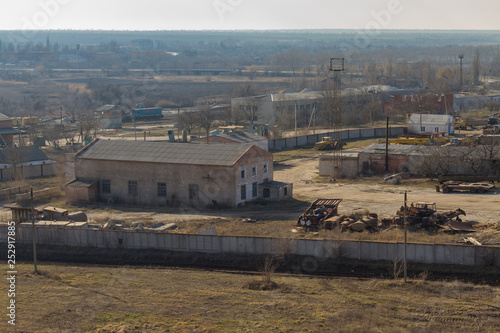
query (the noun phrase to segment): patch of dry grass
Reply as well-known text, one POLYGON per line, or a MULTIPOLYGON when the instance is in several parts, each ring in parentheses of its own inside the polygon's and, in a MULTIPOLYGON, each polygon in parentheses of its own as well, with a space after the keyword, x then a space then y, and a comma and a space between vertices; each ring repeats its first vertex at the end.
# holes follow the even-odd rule
MULTIPOLYGON (((476 285, 459 282, 432 282, 417 280, 405 284, 400 280, 391 280, 339 278, 306 278, 273 274, 272 279, 280 288, 269 290, 252 290, 247 287, 257 277, 231 273, 163 268, 95 267, 52 265, 39 264, 40 275, 32 275, 32 266, 18 264, 18 271, 16 300, 17 310, 17 330, 28 332, 133 332, 156 331, 185 332, 357 332, 433 332, 437 331, 460 332, 482 331, 493 332, 498 328, 500 291, 498 287, 476 285)), ((0 304, 8 304, 7 293, 0 293, 0 304)), ((0 332, 11 328, 4 319, 0 324, 0 332)))

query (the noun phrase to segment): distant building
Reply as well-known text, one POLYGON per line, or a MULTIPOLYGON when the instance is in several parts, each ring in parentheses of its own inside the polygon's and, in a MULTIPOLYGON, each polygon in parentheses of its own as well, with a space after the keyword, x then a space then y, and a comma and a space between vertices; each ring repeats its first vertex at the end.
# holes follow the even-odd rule
POLYGON ((422 113, 417 114, 415 113, 410 115, 407 126, 408 126, 408 132, 413 134, 428 133, 439 133, 443 132, 447 135, 453 134, 454 132, 453 115, 420 114, 422 113))
POLYGON ((2 146, 8 146, 12 145, 13 141, 13 136, 19 132, 13 128, 13 119, 1 113, 0 114, 0 139, 1 137, 0 144, 2 146))
POLYGON ((484 95, 480 95, 468 93, 462 93, 454 95, 454 111, 463 111, 470 110, 481 109, 485 107, 490 103, 495 102, 500 102, 500 91, 494 91, 484 95))
POLYGON ((6 181, 18 179, 45 177, 54 176, 58 174, 58 166, 56 161, 51 159, 36 146, 26 146, 24 147, 9 147, 0 149, 0 181, 6 181))
POLYGON ((118 129, 122 128, 122 116, 123 110, 121 107, 114 105, 105 105, 100 107, 95 110, 95 115, 99 120, 101 128, 106 129, 118 129))
POLYGON ((434 94, 413 94, 407 95, 397 94, 393 95, 392 100, 384 104, 384 112, 388 114, 406 115, 407 114, 423 112, 435 114, 452 114, 454 103, 454 95, 450 93, 438 95, 434 94))
POLYGON ((71 203, 99 201, 132 205, 163 206, 171 206, 186 205, 196 207, 216 206, 221 207, 233 207, 259 199, 292 198, 292 184, 273 183, 273 161, 272 154, 254 145, 250 146, 234 144, 202 144, 132 141, 104 140, 95 140, 76 154, 67 154, 66 173, 68 182, 66 186, 66 200, 71 203))
MULTIPOLYGON (((238 144, 245 145, 249 146, 254 144, 263 149, 267 151, 268 149, 268 138, 255 134, 235 129, 232 130, 223 128, 219 130, 212 132, 208 138, 209 143, 238 144)), ((207 143, 207 137, 192 139, 192 142, 207 143)))
MULTIPOLYGON (((247 123, 253 117, 253 125, 276 125, 278 124, 293 127, 296 121, 299 127, 304 126, 313 125, 315 121, 319 121, 323 106, 323 102, 332 93, 320 91, 316 91, 306 88, 299 92, 295 92, 290 89, 286 89, 276 94, 270 94, 246 97, 234 98, 231 101, 231 111, 235 119, 240 115, 245 115, 247 123)), ((343 109, 347 112, 358 114, 360 105, 369 104, 373 99, 374 94, 390 95, 400 93, 413 93, 418 90, 402 90, 389 86, 377 85, 373 85, 357 89, 348 89, 342 90, 342 99, 343 109)), ((324 87, 332 86, 328 79, 323 82, 324 87)))
POLYGON ((231 113, 246 114, 248 122, 253 114, 253 124, 260 125, 268 124, 273 125, 284 121, 283 118, 285 118, 289 121, 294 122, 295 116, 299 125, 307 124, 315 107, 317 112, 319 112, 319 103, 322 99, 321 92, 311 90, 306 88, 300 92, 294 92, 290 89, 286 89, 277 94, 271 94, 247 97, 235 98, 231 99, 231 113))

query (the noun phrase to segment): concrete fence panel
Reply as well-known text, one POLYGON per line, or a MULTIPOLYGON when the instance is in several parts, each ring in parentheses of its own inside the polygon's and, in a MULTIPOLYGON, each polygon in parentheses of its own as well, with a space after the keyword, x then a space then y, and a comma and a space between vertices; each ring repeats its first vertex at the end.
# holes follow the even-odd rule
POLYGON ((299 146, 299 147, 308 145, 308 137, 306 136, 301 136, 297 138, 297 146, 299 146))
MULTIPOLYGON (((244 237, 205 235, 194 235, 125 231, 103 230, 75 229, 55 227, 37 227, 37 244, 62 245, 77 247, 117 248, 138 249, 160 249, 186 252, 227 253, 251 255, 291 254, 314 257, 320 260, 339 257, 347 259, 399 261, 403 260, 404 252, 404 243, 398 243, 322 240, 286 239, 278 238, 244 237)), ((477 265, 495 265, 500 266, 500 247, 430 244, 420 244, 408 243, 407 248, 407 257, 409 262, 434 264, 448 264, 472 266, 477 265)), ((16 230, 16 243, 31 243, 32 227, 18 226, 16 230)), ((6 225, 0 227, 0 240, 6 243, 8 230, 6 225)))

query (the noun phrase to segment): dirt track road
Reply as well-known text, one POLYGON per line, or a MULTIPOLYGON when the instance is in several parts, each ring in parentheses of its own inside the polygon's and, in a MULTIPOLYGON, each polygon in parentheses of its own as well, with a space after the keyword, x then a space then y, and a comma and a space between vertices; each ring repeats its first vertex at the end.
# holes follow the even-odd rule
POLYGON ((386 184, 374 185, 342 184, 342 181, 330 184, 314 183, 313 179, 318 176, 319 159, 315 157, 290 160, 282 163, 275 169, 274 180, 293 183, 295 196, 312 201, 318 198, 338 198, 343 200, 339 207, 339 213, 348 213, 357 208, 365 208, 381 217, 393 217, 396 211, 403 205, 404 191, 408 190, 408 202, 435 202, 439 211, 455 210, 459 208, 463 209, 467 214, 464 220, 474 221, 486 223, 495 223, 500 221, 500 189, 489 193, 481 194, 459 193, 446 193, 436 192, 435 188, 414 188, 403 185, 390 185, 386 184))

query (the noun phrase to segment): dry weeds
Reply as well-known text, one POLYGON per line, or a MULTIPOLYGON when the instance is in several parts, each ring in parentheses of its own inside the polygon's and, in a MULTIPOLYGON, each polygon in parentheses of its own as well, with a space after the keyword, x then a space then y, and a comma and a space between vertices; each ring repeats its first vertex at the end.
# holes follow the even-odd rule
MULTIPOLYGON (((163 268, 93 267, 53 265, 43 264, 38 266, 42 274, 33 275, 31 265, 18 265, 16 302, 17 308, 17 331, 34 332, 150 332, 158 331, 183 332, 437 332, 493 332, 498 328, 500 291, 498 287, 476 285, 459 282, 433 282, 417 280, 405 284, 400 280, 391 280, 339 278, 306 278, 274 274, 271 280, 282 287, 271 290, 250 290, 247 285, 257 277, 231 273, 163 268)), ((4 319, 0 324, 0 331, 6 332, 10 328, 4 319)), ((7 293, 0 293, 0 304, 7 304, 7 293)))

